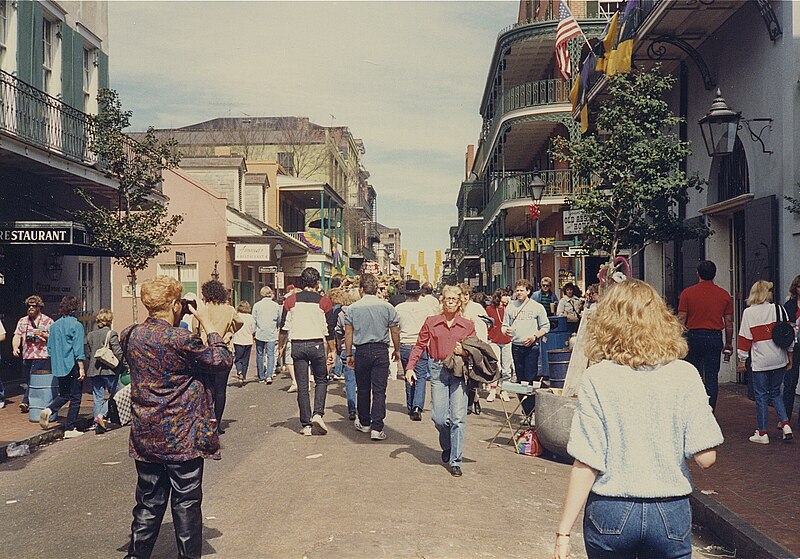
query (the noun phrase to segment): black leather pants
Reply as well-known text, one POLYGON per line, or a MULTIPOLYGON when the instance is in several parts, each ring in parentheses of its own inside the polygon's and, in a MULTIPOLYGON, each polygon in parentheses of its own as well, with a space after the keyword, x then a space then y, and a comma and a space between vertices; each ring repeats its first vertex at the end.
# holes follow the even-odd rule
POLYGON ((149 559, 157 539, 166 509, 167 501, 171 493, 171 507, 179 559, 197 559, 201 558, 202 538, 202 517, 201 508, 202 498, 203 458, 197 458, 186 462, 168 463, 148 463, 139 461, 135 462, 138 478, 136 490, 136 505, 133 510, 133 520, 131 528, 131 538, 126 559, 149 559))

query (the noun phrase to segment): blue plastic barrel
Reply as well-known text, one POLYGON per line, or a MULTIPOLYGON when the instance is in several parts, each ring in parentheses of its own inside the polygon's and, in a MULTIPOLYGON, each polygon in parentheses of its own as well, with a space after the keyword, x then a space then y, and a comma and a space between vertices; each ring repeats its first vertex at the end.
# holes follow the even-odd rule
MULTIPOLYGON (((41 410, 48 406, 57 395, 58 387, 58 383, 57 378, 53 376, 49 370, 37 370, 32 372, 30 376, 29 395, 29 420, 33 422, 39 422, 41 410)), ((56 414, 52 414, 50 420, 53 421, 56 419, 56 414)))
POLYGON ((572 349, 562 349, 558 350, 552 350, 548 351, 549 386, 553 388, 563 388, 572 352, 572 349))

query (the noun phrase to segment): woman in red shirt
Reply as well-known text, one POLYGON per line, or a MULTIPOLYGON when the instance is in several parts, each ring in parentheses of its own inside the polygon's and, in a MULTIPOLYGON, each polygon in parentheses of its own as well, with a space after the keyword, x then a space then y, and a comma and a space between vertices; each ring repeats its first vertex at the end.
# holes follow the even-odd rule
POLYGON ((412 351, 407 364, 405 380, 412 385, 416 380, 415 365, 427 348, 430 358, 431 407, 431 416, 439 435, 439 442, 442 449, 442 461, 448 464, 452 476, 458 477, 462 476, 461 466, 464 443, 468 400, 467 388, 464 377, 457 377, 443 365, 443 361, 453 353, 463 354, 461 343, 465 338, 477 335, 472 321, 462 316, 462 305, 461 290, 455 286, 444 286, 442 296, 442 313, 426 319, 420 331, 417 342, 412 351))
MULTIPOLYGON (((502 400, 509 401, 509 397, 502 389, 502 382, 510 382, 512 373, 511 338, 502 332, 502 326, 506 307, 511 297, 499 288, 494 293, 490 304, 486 310, 489 317, 493 319, 493 325, 488 330, 489 343, 496 354, 501 372, 501 387, 500 396, 502 400)), ((497 385, 493 384, 485 401, 492 402, 497 394, 497 385)))

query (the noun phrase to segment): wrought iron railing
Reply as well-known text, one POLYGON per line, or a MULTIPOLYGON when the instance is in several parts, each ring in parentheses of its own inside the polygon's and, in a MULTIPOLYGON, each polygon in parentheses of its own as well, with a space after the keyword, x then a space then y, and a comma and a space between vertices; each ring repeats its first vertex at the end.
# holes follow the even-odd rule
POLYGON ((485 140, 493 138, 504 115, 518 109, 548 105, 569 103, 569 93, 573 80, 565 81, 559 78, 542 80, 521 84, 505 91, 499 96, 494 113, 489 122, 484 123, 482 139, 485 140))
MULTIPOLYGON (((577 19, 610 19, 617 10, 624 6, 625 2, 621 0, 566 0, 570 10, 577 19)), ((530 0, 530 17, 507 26, 500 31, 498 36, 517 28, 532 24, 559 20, 559 6, 560 0, 530 0)))
POLYGON ((589 187, 589 181, 569 169, 520 173, 500 173, 493 176, 491 183, 493 191, 483 212, 485 226, 491 222, 503 203, 509 201, 528 200, 532 202, 529 185, 534 176, 538 175, 544 182, 546 186, 542 199, 549 197, 565 197, 574 195, 589 187))
MULTIPOLYGON (((94 131, 90 116, 77 109, 8 73, 0 70, 0 129, 30 144, 48 151, 57 153, 68 159, 88 165, 93 165, 102 170, 107 170, 107 164, 90 150, 94 131)), ((124 141, 124 150, 129 159, 134 156, 133 146, 137 143, 126 135, 124 141)))

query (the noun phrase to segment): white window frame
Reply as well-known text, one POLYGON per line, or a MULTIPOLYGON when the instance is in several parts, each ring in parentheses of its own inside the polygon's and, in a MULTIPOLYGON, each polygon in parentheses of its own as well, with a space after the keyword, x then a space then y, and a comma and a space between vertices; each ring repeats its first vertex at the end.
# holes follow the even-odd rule
POLYGON ((83 79, 83 102, 84 100, 83 112, 91 114, 96 114, 98 109, 97 104, 97 96, 99 87, 98 76, 99 57, 102 45, 102 40, 98 37, 82 23, 77 22, 76 26, 78 33, 83 39, 84 58, 83 79))
POLYGON ((10 0, 0 0, 0 48, 5 49, 7 48, 8 35, 9 31, 9 8, 10 0))

